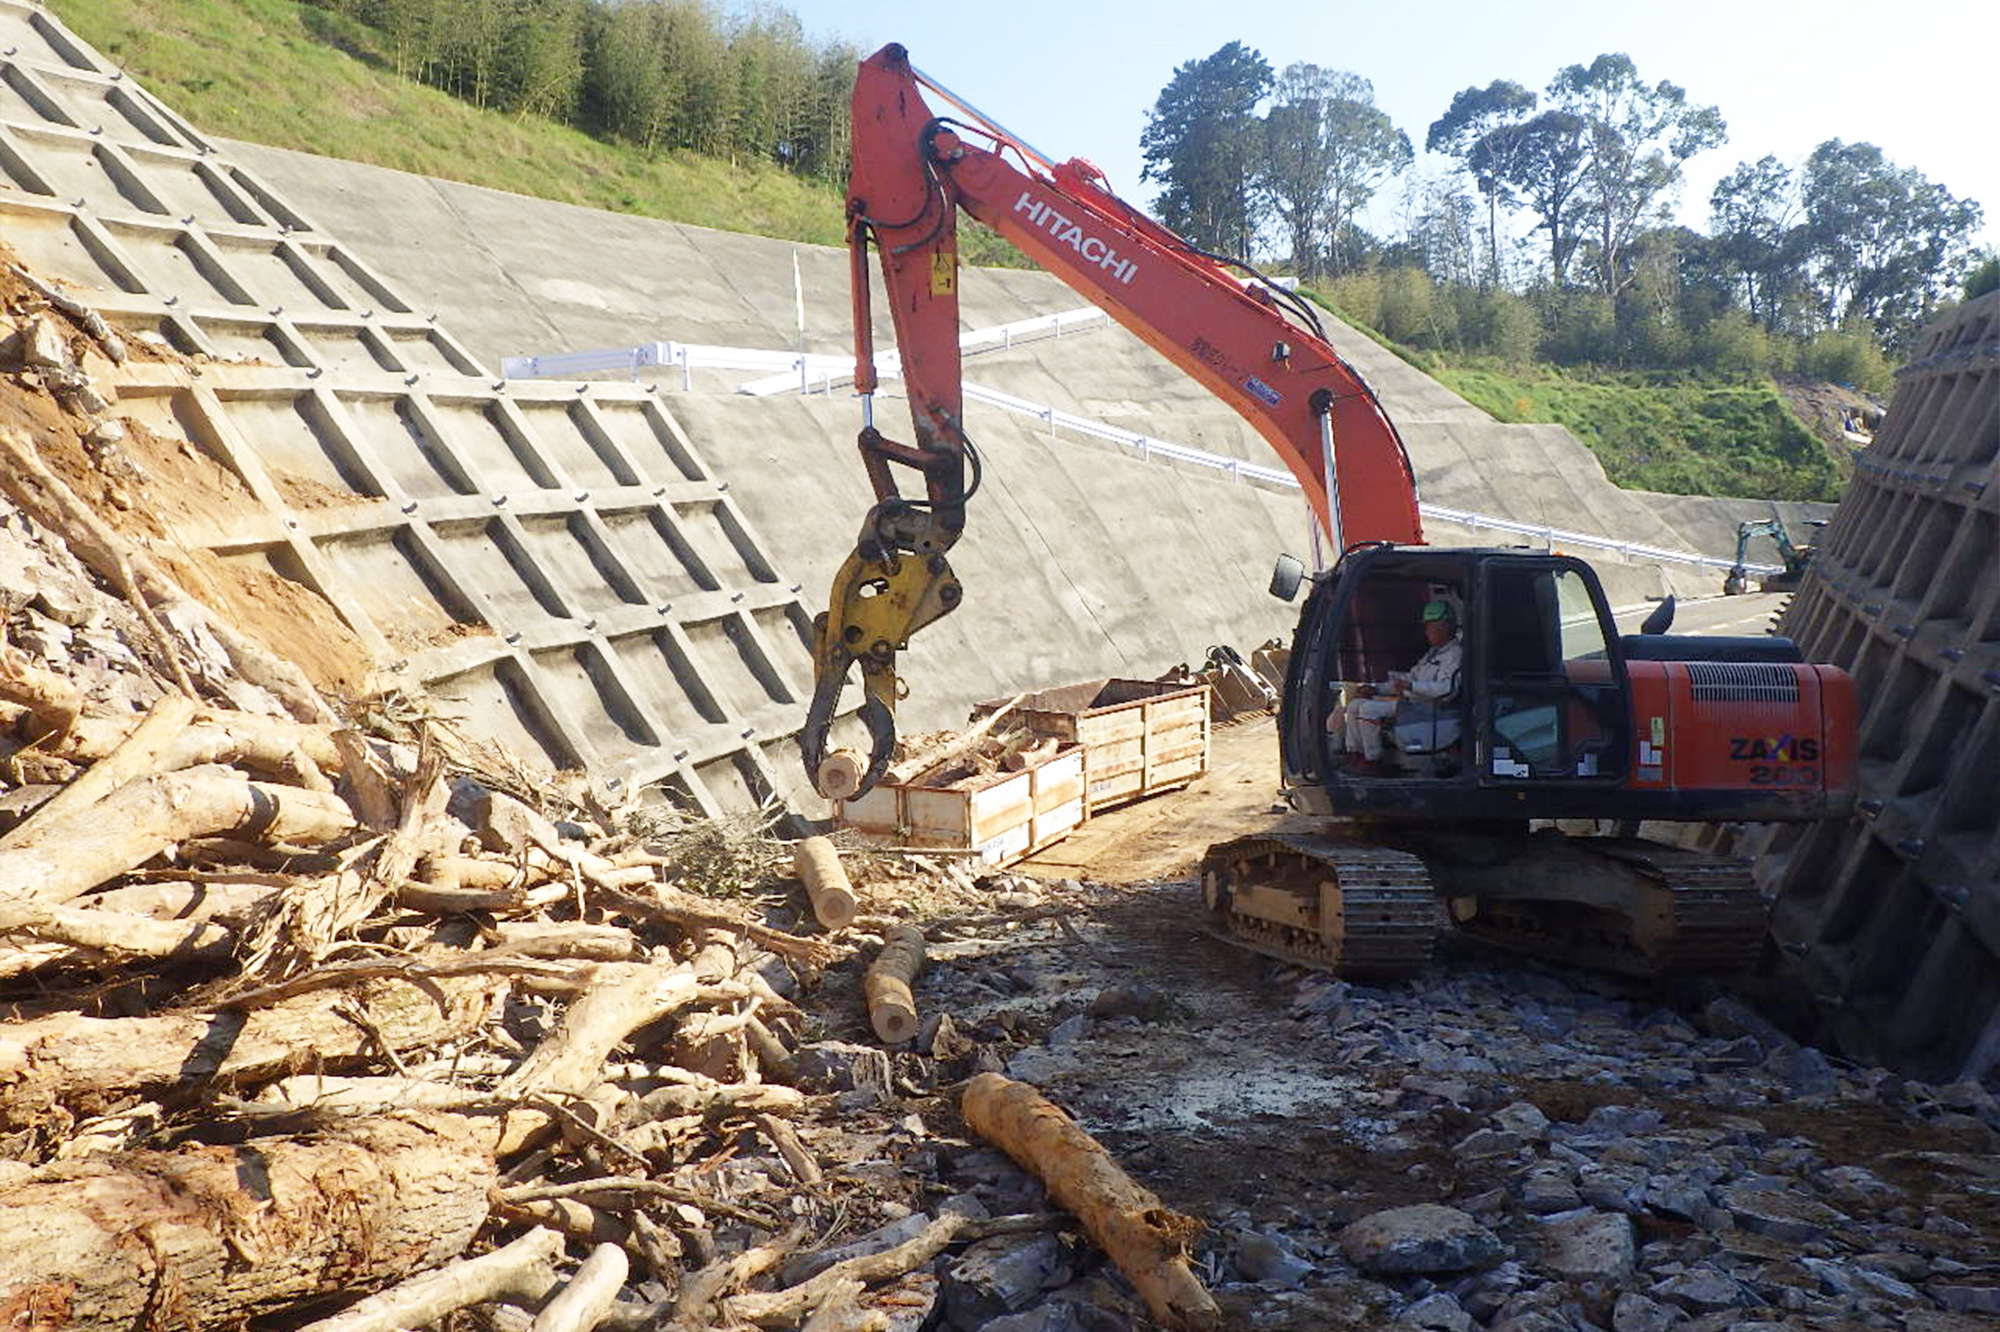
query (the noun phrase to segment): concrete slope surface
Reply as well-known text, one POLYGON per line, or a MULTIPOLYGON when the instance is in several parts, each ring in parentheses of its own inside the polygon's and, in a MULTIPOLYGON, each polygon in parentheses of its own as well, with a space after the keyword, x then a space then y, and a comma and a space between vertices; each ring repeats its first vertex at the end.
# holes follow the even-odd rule
POLYGON ((126 429, 179 440, 219 478, 206 503, 159 510, 162 544, 304 587, 332 606, 388 685, 418 683, 456 706, 472 730, 556 767, 585 769, 609 799, 650 787, 711 813, 753 805, 798 784, 793 732, 809 682, 807 610, 734 497, 646 386, 505 385, 402 289, 32 5, 1 2, 0 233, 30 271, 64 286, 125 330, 138 355, 90 369, 126 429))

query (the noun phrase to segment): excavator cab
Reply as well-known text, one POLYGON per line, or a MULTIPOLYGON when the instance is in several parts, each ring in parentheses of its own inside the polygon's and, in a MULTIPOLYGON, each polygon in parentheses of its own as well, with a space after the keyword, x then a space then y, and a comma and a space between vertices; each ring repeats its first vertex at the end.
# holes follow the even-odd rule
POLYGON ((1315 580, 1302 614, 1288 676, 1282 727, 1287 784, 1295 803, 1309 812, 1407 818, 1528 816, 1524 793, 1543 786, 1618 786, 1627 774, 1631 752, 1629 687, 1602 589, 1588 565, 1568 557, 1531 552, 1371 546, 1352 551, 1333 571, 1315 580), (1352 711, 1425 658, 1424 613, 1441 602, 1452 609, 1459 645, 1457 678, 1447 687, 1431 683, 1428 697, 1367 707, 1381 740, 1381 759, 1369 761, 1349 744, 1352 711))

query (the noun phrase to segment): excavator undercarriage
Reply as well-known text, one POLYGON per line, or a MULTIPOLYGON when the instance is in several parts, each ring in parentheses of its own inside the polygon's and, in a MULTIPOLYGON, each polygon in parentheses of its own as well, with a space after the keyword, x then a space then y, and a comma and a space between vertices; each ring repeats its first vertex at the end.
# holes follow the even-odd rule
POLYGON ((1204 895, 1218 935, 1253 951, 1347 976, 1382 978, 1411 975, 1429 963, 1436 938, 1446 928, 1503 948, 1553 961, 1646 978, 1739 972, 1754 966, 1763 946, 1767 909, 1745 861, 1628 837, 1569 837, 1557 832, 1404 834, 1400 848, 1370 843, 1356 832, 1277 832, 1211 846, 1202 867, 1204 895))

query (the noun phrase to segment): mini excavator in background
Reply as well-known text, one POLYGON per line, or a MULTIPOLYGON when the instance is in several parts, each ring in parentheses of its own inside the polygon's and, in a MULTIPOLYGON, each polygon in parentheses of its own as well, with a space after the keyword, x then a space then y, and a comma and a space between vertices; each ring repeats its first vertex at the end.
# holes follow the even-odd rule
POLYGON ((1745 862, 1638 837, 1639 822, 1805 821, 1844 817, 1855 801, 1855 710, 1852 681, 1839 669, 1805 663, 1787 639, 1617 634, 1598 577, 1584 561, 1551 552, 1425 546, 1409 455, 1372 390, 1329 344, 1311 305, 1240 263, 1203 251, 1116 198, 1086 161, 1050 162, 915 70, 902 46, 890 45, 861 63, 853 97, 849 221, 861 454, 877 498, 815 624, 815 690, 800 746, 816 784, 849 668, 860 666, 870 750, 862 790, 879 781, 893 749, 897 650, 963 599, 946 555, 961 534, 980 463, 963 427, 956 229, 959 209, 1008 239, 1241 413, 1291 468, 1338 561, 1308 580, 1300 561, 1281 558, 1272 590, 1290 601, 1309 580, 1278 717, 1285 795, 1301 816, 1276 832, 1211 846, 1202 866, 1206 902, 1232 941, 1290 960, 1358 976, 1404 975, 1428 963, 1442 920, 1506 947, 1642 976, 1737 970, 1755 962, 1764 942, 1765 908, 1745 862), (1420 736, 1400 736, 1388 768, 1354 764, 1328 732, 1331 709, 1423 651, 1420 609, 1441 598, 1462 609, 1463 679, 1420 736), (874 424, 869 246, 877 252, 916 431, 911 445, 887 440, 874 424), (1609 821, 1615 833, 1572 837, 1549 823, 1609 821), (922 497, 900 493, 895 467, 922 478, 922 497), (949 101, 965 119, 934 115, 924 91, 949 101))

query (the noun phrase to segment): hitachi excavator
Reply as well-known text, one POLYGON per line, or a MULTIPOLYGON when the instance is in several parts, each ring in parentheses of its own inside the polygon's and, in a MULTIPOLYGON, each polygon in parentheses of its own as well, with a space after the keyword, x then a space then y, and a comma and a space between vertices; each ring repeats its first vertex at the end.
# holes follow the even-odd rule
POLYGON ((1279 718, 1284 791, 1299 816, 1276 832, 1210 847, 1202 879, 1216 928, 1238 944, 1345 974, 1393 976, 1424 967, 1445 924, 1533 954, 1645 975, 1736 970, 1757 960, 1766 912, 1745 863, 1638 837, 1640 820, 1692 822, 1814 820, 1844 816, 1855 800, 1853 682, 1838 669, 1805 663, 1787 640, 1617 634, 1597 575, 1577 558, 1523 549, 1434 548, 1424 544, 1414 475, 1400 436, 1367 383, 1331 347, 1311 306, 1238 262, 1201 250, 1113 196, 1086 161, 1051 162, 916 70, 896 44, 861 62, 853 97, 849 221, 861 455, 877 496, 815 628, 816 687, 800 744, 809 776, 818 781, 843 683, 858 664, 870 747, 861 789, 878 782, 893 748, 897 651, 962 600, 946 555, 960 535, 980 464, 963 426, 956 229, 960 209, 1007 238, 1244 415, 1295 474, 1336 563, 1308 579, 1302 562, 1281 558, 1272 590, 1289 600, 1310 583, 1294 638, 1279 718), (1461 626, 1461 676, 1419 727, 1386 720, 1384 762, 1357 764, 1328 725, 1334 711, 1424 651, 1423 611, 1442 600, 1461 626), (914 444, 893 443, 874 427, 869 248, 878 255, 915 427, 914 444), (898 491, 896 466, 922 477, 921 497, 898 491), (1553 822, 1595 821, 1599 836, 1555 831, 1553 822), (952 105, 956 118, 934 113, 927 92, 952 105))

